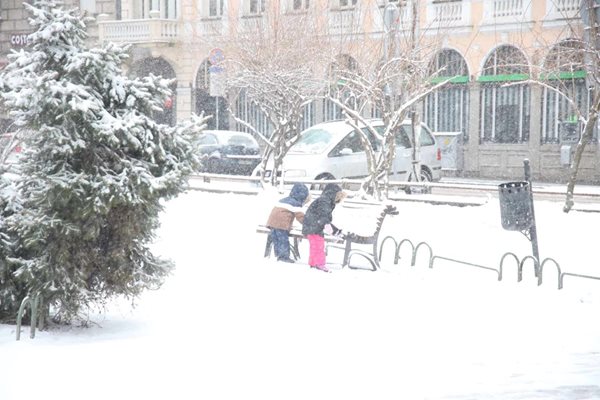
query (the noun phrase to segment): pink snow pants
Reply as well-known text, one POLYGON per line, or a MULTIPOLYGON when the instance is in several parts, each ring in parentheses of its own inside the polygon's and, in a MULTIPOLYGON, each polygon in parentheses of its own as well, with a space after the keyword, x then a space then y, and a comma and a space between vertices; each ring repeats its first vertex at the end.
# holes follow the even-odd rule
POLYGON ((308 261, 310 266, 324 266, 326 262, 325 245, 324 237, 319 235, 313 234, 308 234, 307 238, 309 242, 309 259, 308 261))

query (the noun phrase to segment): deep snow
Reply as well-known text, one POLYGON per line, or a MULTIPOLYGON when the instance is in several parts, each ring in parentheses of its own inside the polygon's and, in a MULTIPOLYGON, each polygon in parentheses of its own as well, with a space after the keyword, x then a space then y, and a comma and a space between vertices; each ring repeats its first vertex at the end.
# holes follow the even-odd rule
MULTIPOLYGON (((440 260, 429 270, 424 252, 418 255, 416 266, 410 267, 408 251, 404 247, 399 265, 394 265, 391 247, 383 249, 383 269, 376 272, 340 269, 341 252, 332 251, 327 258, 336 270, 329 274, 310 269, 304 264, 283 264, 262 258, 265 237, 254 232, 257 223, 263 222, 278 194, 269 192, 256 196, 191 192, 168 203, 154 249, 176 262, 177 269, 160 290, 145 293, 133 310, 127 301, 115 301, 104 313, 89 315, 93 322, 90 328, 73 327, 41 332, 31 341, 25 328, 20 342, 15 341, 15 326, 0 325, 0 400, 41 399, 445 399, 600 399, 600 281, 565 277, 565 288, 557 291, 557 273, 549 266, 542 285, 538 287, 530 264, 525 265, 523 282, 516 283, 516 265, 507 261, 503 280, 498 282, 493 272, 440 260)), ((386 219, 382 235, 428 242, 435 254, 497 268, 501 255, 509 250, 523 257, 531 252, 531 244, 522 234, 501 229, 499 203, 492 199, 485 206, 464 208, 417 203, 397 202, 400 215, 386 219)), ((557 259, 563 271, 600 276, 597 254, 600 213, 561 213, 562 203, 535 202, 541 256, 557 259)), ((368 213, 339 206, 334 218, 343 229, 371 231, 368 213)), ((303 242, 300 253, 305 261, 308 251, 303 242)))

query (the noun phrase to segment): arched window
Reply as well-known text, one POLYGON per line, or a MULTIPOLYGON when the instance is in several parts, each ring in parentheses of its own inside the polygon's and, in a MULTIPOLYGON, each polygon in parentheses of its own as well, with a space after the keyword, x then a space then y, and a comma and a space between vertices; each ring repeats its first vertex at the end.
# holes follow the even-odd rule
POLYGON ((521 51, 514 46, 504 45, 495 49, 485 62, 482 74, 478 80, 481 84, 480 92, 481 98, 481 138, 483 142, 506 143, 522 143, 529 141, 530 111, 530 87, 524 84, 506 85, 528 79, 529 75, 529 68, 525 57, 521 51))
POLYGON ((581 131, 581 126, 578 120, 577 110, 587 115, 589 100, 589 92, 585 77, 584 62, 584 52, 582 43, 577 40, 569 39, 556 44, 549 52, 544 62, 544 72, 541 77, 549 85, 554 87, 576 104, 576 110, 566 98, 556 91, 548 88, 543 88, 542 103, 542 128, 541 143, 559 143, 565 134, 572 134, 579 135, 581 131))
MULTIPOLYGON (((157 58, 149 58, 138 61, 131 67, 131 75, 134 77, 142 77, 147 76, 151 73, 156 76, 160 76, 165 79, 176 79, 175 71, 167 61, 160 57, 157 58)), ((159 123, 174 126, 176 122, 176 92, 177 84, 175 80, 169 87, 172 92, 172 96, 165 101, 162 111, 155 111, 152 116, 155 121, 159 123)))
POLYGON ((444 132, 462 132, 463 141, 467 141, 468 130, 467 126, 468 118, 469 94, 467 85, 469 81, 469 73, 465 60, 457 51, 450 49, 444 49, 437 53, 430 65, 430 73, 432 84, 451 80, 448 84, 428 95, 425 101, 425 120, 427 124, 433 131, 444 132))
POLYGON ((300 122, 300 130, 304 130, 312 126, 316 123, 315 118, 315 106, 314 101, 310 103, 306 105, 305 105, 302 111, 302 118, 300 122))
POLYGON ((226 98, 219 96, 211 96, 210 91, 210 64, 209 60, 205 60, 201 65, 197 73, 195 83, 195 112, 198 116, 202 113, 213 116, 207 122, 207 129, 218 129, 225 130, 229 129, 229 115, 226 98))
MULTIPOLYGON (((248 123, 249 124, 262 134, 268 137, 273 130, 273 127, 270 122, 267 115, 254 103, 248 99, 244 89, 241 89, 237 97, 235 104, 235 113, 238 118, 248 123)), ((247 127, 240 123, 236 123, 236 130, 252 133, 247 127)))
MULTIPOLYGON (((346 54, 339 54, 334 62, 330 64, 327 71, 330 84, 329 90, 331 94, 343 101, 352 101, 352 94, 344 86, 344 76, 348 74, 359 74, 359 69, 357 61, 352 57, 346 54)), ((340 107, 326 98, 323 104, 323 115, 324 121, 326 121, 342 119, 343 115, 340 107)))

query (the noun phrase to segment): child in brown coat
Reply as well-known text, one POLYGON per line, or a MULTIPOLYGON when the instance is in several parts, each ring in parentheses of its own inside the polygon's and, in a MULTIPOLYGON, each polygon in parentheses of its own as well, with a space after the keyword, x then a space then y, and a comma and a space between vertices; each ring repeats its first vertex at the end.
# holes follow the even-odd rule
POLYGON ((292 263, 294 262, 290 257, 289 232, 295 219, 302 223, 304 218, 304 211, 301 207, 309 200, 309 190, 304 184, 295 183, 292 188, 289 196, 282 199, 278 202, 272 210, 268 219, 267 225, 271 230, 271 239, 273 244, 276 257, 280 261, 292 263))

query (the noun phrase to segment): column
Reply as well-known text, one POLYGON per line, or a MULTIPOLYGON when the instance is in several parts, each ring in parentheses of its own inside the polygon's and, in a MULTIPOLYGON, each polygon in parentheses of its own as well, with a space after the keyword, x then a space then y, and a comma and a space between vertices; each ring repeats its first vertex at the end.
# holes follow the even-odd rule
POLYGON ((189 82, 182 82, 177 84, 179 85, 176 90, 177 100, 176 118, 179 122, 179 120, 190 118, 192 111, 191 93, 192 87, 189 82))
POLYGON ((537 85, 530 85, 530 92, 531 95, 530 100, 530 134, 528 146, 530 163, 532 176, 533 179, 539 179, 542 173, 541 152, 541 106, 542 88, 537 85))
POLYGON ((468 142, 463 151, 463 163, 463 174, 474 176, 479 176, 479 146, 481 134, 480 129, 480 114, 481 110, 479 89, 480 85, 476 82, 470 82, 468 85, 469 103, 468 116, 468 142))

